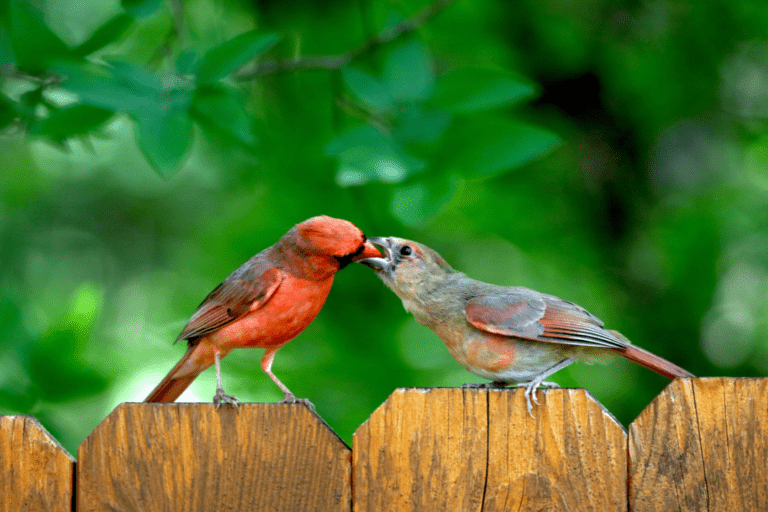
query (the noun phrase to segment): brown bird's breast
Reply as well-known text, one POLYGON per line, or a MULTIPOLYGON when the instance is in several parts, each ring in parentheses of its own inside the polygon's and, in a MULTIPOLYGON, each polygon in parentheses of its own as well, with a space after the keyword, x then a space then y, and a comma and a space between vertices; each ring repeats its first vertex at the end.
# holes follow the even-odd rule
POLYGON ((333 282, 333 277, 321 281, 307 280, 287 275, 275 293, 265 305, 255 311, 250 312, 207 336, 209 342, 223 349, 242 348, 265 348, 283 345, 298 335, 314 320, 324 304, 333 282))
POLYGON ((552 366, 554 359, 571 357, 583 347, 573 347, 557 344, 534 342, 514 337, 498 335, 482 331, 467 323, 459 328, 444 322, 433 327, 434 332, 443 340, 452 356, 467 370, 486 379, 503 382, 520 382, 529 380, 552 366))

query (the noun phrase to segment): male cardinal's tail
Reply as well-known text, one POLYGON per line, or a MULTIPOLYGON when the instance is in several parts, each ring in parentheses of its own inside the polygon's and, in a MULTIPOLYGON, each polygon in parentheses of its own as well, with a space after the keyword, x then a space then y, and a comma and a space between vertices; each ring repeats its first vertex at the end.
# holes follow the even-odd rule
POLYGON ((672 363, 641 348, 630 344, 629 346, 619 352, 625 357, 668 378, 673 379, 677 377, 694 377, 693 374, 672 363))
POLYGON ((187 368, 182 372, 182 366, 190 366, 190 359, 197 345, 191 345, 181 359, 148 396, 144 401, 145 403, 160 402, 174 402, 201 372, 211 365, 195 365, 191 369, 187 368))

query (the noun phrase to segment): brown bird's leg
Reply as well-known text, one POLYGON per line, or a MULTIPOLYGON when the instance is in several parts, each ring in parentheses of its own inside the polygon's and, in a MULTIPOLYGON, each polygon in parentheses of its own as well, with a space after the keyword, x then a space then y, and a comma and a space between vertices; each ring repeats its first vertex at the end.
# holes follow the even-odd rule
POLYGON ((538 405, 537 392, 538 387, 544 385, 550 387, 560 387, 557 383, 544 381, 547 377, 575 362, 575 359, 564 359, 540 374, 530 381, 526 382, 516 383, 515 387, 525 387, 525 394, 528 412, 531 417, 534 418, 532 411, 532 401, 538 405))
POLYGON ((261 368, 280 389, 284 394, 284 399, 278 403, 286 403, 290 404, 297 403, 303 404, 314 411, 315 409, 314 405, 307 399, 299 399, 272 373, 271 368, 275 354, 282 346, 267 348, 261 360, 261 368))
POLYGON ((213 398, 213 402, 218 409, 222 403, 226 403, 232 405, 233 407, 237 407, 239 400, 233 396, 227 395, 224 392, 221 379, 220 354, 216 349, 214 353, 215 361, 216 376, 217 384, 216 393, 213 398))

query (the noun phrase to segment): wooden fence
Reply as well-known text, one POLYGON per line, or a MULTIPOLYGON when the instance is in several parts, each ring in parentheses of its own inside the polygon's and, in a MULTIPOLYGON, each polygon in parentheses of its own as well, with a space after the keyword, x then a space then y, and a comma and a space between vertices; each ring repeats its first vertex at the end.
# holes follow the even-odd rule
POLYGON ((442 389, 397 389, 355 433, 351 451, 319 417, 301 405, 243 404, 236 410, 204 404, 122 404, 79 446, 77 463, 32 417, 0 416, 0 511, 207 511, 230 510, 341 511, 595 511, 768 511, 768 379, 699 378, 673 381, 631 424, 628 435, 603 407, 581 389, 541 390, 534 418, 528 416, 522 390, 442 389))

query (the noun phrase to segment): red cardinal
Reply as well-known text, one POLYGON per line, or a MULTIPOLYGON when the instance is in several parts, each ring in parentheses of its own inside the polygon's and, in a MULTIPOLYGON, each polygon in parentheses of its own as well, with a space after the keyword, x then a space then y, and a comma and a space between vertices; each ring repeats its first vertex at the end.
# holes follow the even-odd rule
POLYGON ((375 270, 387 286, 401 298, 406 309, 421 323, 441 337, 453 357, 472 373, 491 380, 499 387, 513 382, 526 387, 525 393, 529 414, 532 410, 531 399, 538 404, 535 391, 542 384, 553 385, 544 381, 548 376, 578 360, 590 362, 609 355, 620 355, 669 378, 694 376, 685 370, 664 359, 633 345, 618 332, 604 329, 600 320, 576 304, 522 287, 504 287, 476 281, 455 270, 435 251, 419 243, 397 238, 376 238, 369 241, 381 249, 385 257, 374 257, 360 261, 375 270))
POLYGON ((381 254, 367 240, 362 231, 349 221, 318 215, 293 227, 277 243, 255 255, 228 277, 205 298, 176 340, 188 340, 188 349, 184 356, 150 394, 144 402, 174 402, 201 372, 212 365, 216 365, 217 387, 213 402, 218 406, 222 401, 236 406, 238 400, 223 393, 219 361, 234 348, 266 348, 260 367, 284 393, 283 403, 301 402, 311 406, 308 400, 298 400, 271 371, 274 356, 279 349, 300 333, 313 321, 325 302, 336 272, 352 261, 381 254))

